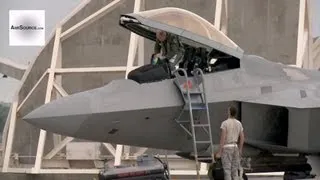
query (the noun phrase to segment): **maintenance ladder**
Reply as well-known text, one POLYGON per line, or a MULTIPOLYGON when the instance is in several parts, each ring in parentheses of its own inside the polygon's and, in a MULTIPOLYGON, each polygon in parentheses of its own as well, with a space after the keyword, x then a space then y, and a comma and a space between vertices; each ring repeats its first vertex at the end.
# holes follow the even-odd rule
POLYGON ((211 129, 209 110, 206 96, 205 87, 202 70, 198 68, 193 71, 193 77, 188 77, 185 69, 178 68, 174 73, 175 77, 174 82, 180 91, 184 101, 184 106, 179 115, 176 121, 193 139, 193 143, 194 155, 196 163, 196 167, 197 177, 200 178, 199 169, 200 171, 200 160, 211 160, 212 163, 214 163, 213 154, 213 145, 211 129), (198 156, 199 152, 198 146, 206 145, 211 148, 211 156, 203 158, 198 156), (197 119, 196 114, 200 116, 202 111, 206 111, 206 118, 197 119), (189 112, 189 120, 182 118, 184 114, 189 112), (197 137, 201 137, 201 140, 197 139, 197 137))

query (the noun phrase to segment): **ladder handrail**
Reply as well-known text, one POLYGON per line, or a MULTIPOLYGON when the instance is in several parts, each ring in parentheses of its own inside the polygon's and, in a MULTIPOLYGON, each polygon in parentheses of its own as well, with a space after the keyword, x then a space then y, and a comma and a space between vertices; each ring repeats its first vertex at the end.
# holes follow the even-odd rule
MULTIPOLYGON (((204 78, 204 74, 202 70, 198 68, 194 69, 192 78, 189 78, 186 70, 182 68, 179 68, 172 72, 175 77, 174 81, 178 87, 180 92, 182 95, 184 102, 184 107, 186 108, 188 102, 188 107, 190 118, 190 122, 192 134, 182 125, 176 120, 183 129, 190 135, 192 135, 194 152, 194 156, 196 163, 196 168, 197 176, 199 179, 200 162, 198 161, 202 159, 198 157, 198 150, 197 143, 205 143, 209 142, 211 149, 211 159, 213 164, 215 161, 213 154, 214 152, 212 135, 210 117, 209 108, 207 100, 205 85, 204 78), (207 123, 208 131, 205 127, 204 128, 205 124, 195 125, 193 113, 193 106, 191 95, 192 93, 192 97, 196 96, 200 96, 201 102, 205 107, 207 118, 207 123), (195 127, 202 127, 209 137, 209 141, 201 140, 197 140, 195 127), (192 82, 191 86, 189 86, 189 82, 192 82), (183 72, 181 76, 179 72, 183 72), (202 88, 200 87, 202 83, 202 88)), ((180 118, 182 114, 179 114, 178 120, 180 118)), ((182 112, 185 109, 183 108, 182 112)), ((196 103, 198 102, 193 102, 196 103)))
MULTIPOLYGON (((209 130, 210 136, 209 134, 210 140, 212 142, 211 147, 211 152, 212 154, 210 155, 213 155, 214 151, 212 135, 211 126, 211 124, 209 110, 207 98, 206 93, 205 82, 203 78, 204 74, 202 70, 200 68, 196 68, 194 71, 194 76, 195 76, 199 75, 197 73, 199 72, 201 76, 200 75, 202 86, 202 90, 204 97, 204 99, 207 110, 206 112, 207 112, 208 123, 210 127, 209 130)), ((214 164, 215 160, 214 156, 212 156, 212 162, 213 160, 212 164, 213 162, 214 164)))
MULTIPOLYGON (((185 81, 187 84, 186 88, 187 92, 187 96, 189 100, 188 102, 189 108, 191 110, 189 110, 191 122, 191 128, 193 136, 192 135, 193 141, 194 142, 196 142, 195 131, 194 127, 194 122, 192 109, 192 105, 190 99, 191 99, 190 94, 188 83, 188 78, 186 70, 181 68, 178 68, 177 70, 173 72, 175 75, 178 81, 179 81, 179 77, 181 77, 179 73, 179 71, 182 71, 186 81, 185 81), (176 75, 176 73, 179 76, 178 78, 176 75)), ((196 171, 198 178, 199 176, 199 169, 200 167, 198 159, 198 154, 197 147, 196 143, 193 143, 194 153, 196 164, 196 171)), ((179 83, 180 85, 180 82, 179 83)))

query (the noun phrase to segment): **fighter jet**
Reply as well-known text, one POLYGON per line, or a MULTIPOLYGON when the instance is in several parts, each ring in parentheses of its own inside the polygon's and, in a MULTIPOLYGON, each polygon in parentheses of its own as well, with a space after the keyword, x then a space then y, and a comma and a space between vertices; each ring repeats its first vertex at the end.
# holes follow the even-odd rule
MULTIPOLYGON (((52 132, 68 136, 95 141, 171 150, 177 151, 180 156, 192 159, 194 150, 192 137, 185 131, 191 127, 182 128, 177 119, 188 119, 188 116, 180 117, 182 111, 185 107, 185 101, 176 82, 178 76, 190 81, 192 85, 196 86, 196 75, 192 75, 193 70, 200 69, 196 72, 203 72, 203 76, 197 76, 204 85, 202 89, 205 95, 205 102, 208 106, 212 140, 215 149, 219 143, 220 123, 227 118, 227 109, 230 104, 238 108, 238 118, 243 124, 246 138, 245 142, 244 157, 255 157, 258 162, 260 157, 269 157, 273 164, 264 166, 256 166, 255 171, 293 171, 299 163, 298 171, 307 171, 308 168, 300 168, 307 163, 299 157, 291 161, 281 156, 274 156, 273 153, 281 154, 286 153, 311 154, 320 152, 320 141, 316 138, 320 137, 318 116, 320 112, 320 73, 317 71, 302 69, 270 61, 258 56, 247 54, 239 47, 210 23, 199 16, 185 10, 177 8, 163 8, 158 9, 122 15, 119 20, 119 25, 129 30, 152 41, 156 40, 155 31, 161 30, 179 37, 188 52, 192 55, 186 63, 190 66, 181 65, 179 68, 192 73, 186 77, 183 73, 177 73, 162 79, 141 82, 130 79, 122 79, 114 80, 105 86, 61 98, 41 106, 22 118, 37 127, 52 132)), ((199 150, 204 152, 203 156, 210 156, 209 145, 198 145, 199 150)), ((198 114, 200 122, 206 115, 205 111, 198 114)))

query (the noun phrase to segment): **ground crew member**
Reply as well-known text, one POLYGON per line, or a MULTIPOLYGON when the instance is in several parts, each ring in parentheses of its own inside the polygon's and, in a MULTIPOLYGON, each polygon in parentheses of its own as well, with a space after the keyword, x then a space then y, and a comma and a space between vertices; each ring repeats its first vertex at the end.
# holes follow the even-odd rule
POLYGON ((174 68, 182 59, 185 51, 183 45, 180 41, 178 36, 171 34, 161 30, 156 31, 156 42, 154 48, 154 52, 152 60, 152 64, 157 64, 158 62, 156 61, 161 60, 166 60, 169 62, 171 70, 175 69, 174 68))
POLYGON ((219 150, 217 154, 217 158, 221 157, 222 166, 224 171, 224 179, 227 180, 236 180, 240 179, 239 176, 240 162, 241 158, 244 139, 243 127, 241 123, 241 122, 236 119, 236 115, 237 111, 235 107, 231 106, 228 110, 228 119, 222 122, 221 127, 221 132, 220 145, 219 150), (237 142, 239 138, 240 137, 239 145, 237 145, 237 142))

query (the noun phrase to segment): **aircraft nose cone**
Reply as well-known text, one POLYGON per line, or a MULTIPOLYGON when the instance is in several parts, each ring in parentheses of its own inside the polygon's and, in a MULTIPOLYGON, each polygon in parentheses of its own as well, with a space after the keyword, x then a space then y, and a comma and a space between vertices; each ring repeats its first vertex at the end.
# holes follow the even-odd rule
MULTIPOLYGON (((138 86, 138 84, 132 81, 118 80, 120 81, 114 81, 103 87, 87 91, 82 92, 58 99, 50 102, 39 107, 22 118, 29 123, 39 128, 52 132, 70 136, 81 135, 83 134, 79 131, 83 131, 90 128, 88 123, 93 122, 92 119, 94 115, 101 114, 107 114, 111 112, 116 112, 121 110, 123 106, 123 101, 130 98, 126 98, 121 101, 120 98, 124 96, 130 87, 138 86)), ((108 124, 108 120, 109 116, 105 115, 103 118, 105 124, 108 124)))
POLYGON ((86 120, 91 113, 89 98, 85 93, 83 93, 78 95, 67 97, 53 101, 47 104, 45 104, 34 110, 22 118, 29 123, 39 128, 53 132, 58 133, 71 135, 77 131, 82 122, 86 120))

